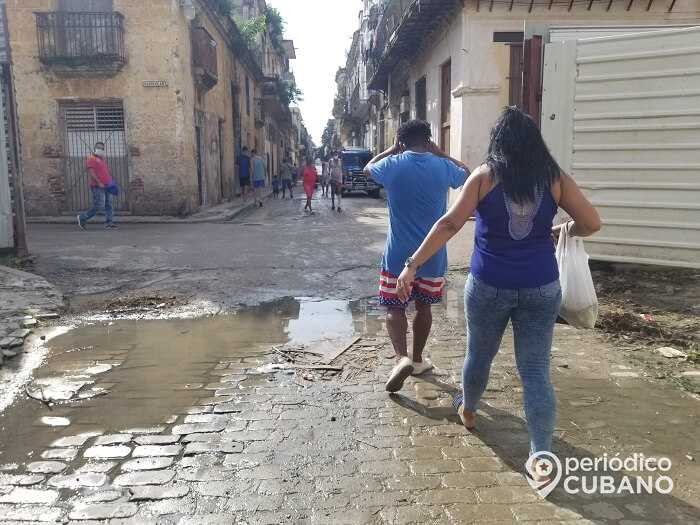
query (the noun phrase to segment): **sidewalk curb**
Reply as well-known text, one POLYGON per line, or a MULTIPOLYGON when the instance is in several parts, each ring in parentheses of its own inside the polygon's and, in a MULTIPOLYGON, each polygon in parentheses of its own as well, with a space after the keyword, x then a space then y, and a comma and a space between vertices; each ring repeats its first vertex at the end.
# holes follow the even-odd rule
MULTIPOLYGON (((123 216, 115 215, 115 221, 120 224, 170 224, 174 225, 185 224, 196 224, 226 222, 234 219, 250 209, 254 207, 254 202, 251 202, 223 214, 213 215, 209 217, 190 217, 181 219, 173 216, 135 216, 127 215, 123 216)), ((30 224, 72 224, 76 222, 75 216, 63 215, 61 216, 27 217, 26 222, 30 224)), ((268 199, 271 193, 264 195, 263 199, 268 199)))

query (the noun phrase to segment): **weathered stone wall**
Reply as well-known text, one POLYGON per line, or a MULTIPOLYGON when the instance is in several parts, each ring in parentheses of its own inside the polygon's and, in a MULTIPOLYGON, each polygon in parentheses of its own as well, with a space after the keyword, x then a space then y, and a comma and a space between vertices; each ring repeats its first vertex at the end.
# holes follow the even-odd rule
POLYGON ((217 22, 210 10, 202 9, 195 23, 206 29, 216 42, 218 77, 218 83, 210 90, 198 92, 195 104, 195 110, 198 115, 201 132, 200 152, 202 156, 202 171, 204 203, 210 205, 236 196, 235 158, 238 152, 235 133, 235 119, 241 119, 240 129, 242 145, 248 145, 246 141, 251 140, 254 145, 256 137, 261 137, 254 124, 256 89, 256 82, 253 74, 249 72, 228 45, 223 24, 217 22), (245 79, 247 73, 248 77, 250 108, 250 115, 246 111, 246 96, 245 79), (238 105, 233 102, 234 91, 238 97, 238 105))
POLYGON ((65 147, 59 113, 59 104, 74 102, 124 102, 126 137, 129 152, 130 210, 136 214, 190 214, 200 207, 196 157, 195 120, 199 115, 202 134, 203 203, 211 205, 236 195, 233 185, 234 161, 234 135, 232 101, 232 85, 239 85, 242 141, 259 139, 254 123, 255 78, 249 73, 251 108, 249 117, 245 110, 245 70, 234 56, 208 11, 200 9, 196 23, 207 28, 217 42, 219 84, 209 91, 197 90, 193 76, 190 26, 176 0, 145 2, 138 0, 114 0, 113 8, 124 15, 124 32, 127 63, 120 72, 111 77, 90 74, 79 77, 60 76, 39 61, 35 11, 53 11, 54 0, 8 0, 7 9, 15 76, 20 135, 22 147, 26 205, 28 215, 53 215, 66 211, 65 147), (167 87, 144 87, 143 81, 167 81, 167 87), (219 178, 219 160, 223 179, 219 178))

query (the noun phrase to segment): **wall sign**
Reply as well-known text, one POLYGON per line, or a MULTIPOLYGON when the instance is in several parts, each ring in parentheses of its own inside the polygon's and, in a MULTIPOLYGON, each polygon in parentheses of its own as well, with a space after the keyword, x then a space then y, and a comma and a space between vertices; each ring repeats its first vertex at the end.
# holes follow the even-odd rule
POLYGON ((168 85, 168 81, 143 81, 143 86, 146 87, 167 87, 168 85))

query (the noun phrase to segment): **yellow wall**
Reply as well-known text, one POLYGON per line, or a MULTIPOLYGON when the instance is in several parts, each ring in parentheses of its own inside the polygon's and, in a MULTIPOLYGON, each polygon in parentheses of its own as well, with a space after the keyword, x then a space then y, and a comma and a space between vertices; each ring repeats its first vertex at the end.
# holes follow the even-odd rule
POLYGON ((7 15, 13 59, 25 188, 25 198, 28 215, 52 215, 65 211, 65 149, 59 117, 59 103, 82 102, 123 101, 127 142, 129 152, 130 208, 135 214, 185 214, 197 211, 199 205, 195 135, 195 117, 200 110, 211 131, 216 130, 217 148, 223 147, 222 183, 218 178, 218 163, 211 163, 214 157, 211 140, 207 141, 209 156, 205 165, 204 203, 214 204, 235 194, 233 187, 234 144, 231 103, 232 82, 240 85, 243 144, 248 134, 255 138, 254 114, 255 80, 250 74, 251 116, 245 114, 245 71, 228 47, 224 38, 205 15, 201 21, 217 42, 219 83, 211 90, 199 95, 193 80, 190 26, 180 9, 178 0, 147 2, 140 0, 114 0, 113 8, 124 15, 124 35, 128 63, 113 77, 89 76, 66 78, 57 75, 39 61, 35 11, 53 11, 54 0, 8 0, 7 15), (168 81, 168 87, 149 88, 142 86, 145 80, 168 81), (222 137, 218 137, 218 121, 221 120, 222 137))

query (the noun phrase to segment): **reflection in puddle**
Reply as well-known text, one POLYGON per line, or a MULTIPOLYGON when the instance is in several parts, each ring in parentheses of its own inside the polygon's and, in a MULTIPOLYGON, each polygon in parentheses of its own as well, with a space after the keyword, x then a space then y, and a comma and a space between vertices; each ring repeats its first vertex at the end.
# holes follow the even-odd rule
POLYGON ((27 454, 37 455, 59 437, 86 432, 110 432, 162 423, 213 394, 206 386, 219 381, 220 377, 216 372, 238 363, 252 367, 265 361, 265 352, 272 345, 291 343, 307 344, 333 337, 345 337, 355 334, 372 333, 382 327, 377 308, 366 301, 321 301, 310 298, 285 298, 240 310, 230 314, 196 319, 141 321, 119 321, 82 327, 50 340, 47 362, 36 371, 34 380, 27 388, 27 393, 35 399, 20 398, 0 415, 0 430, 3 436, 0 454, 1 462, 27 460, 27 454), (47 404, 33 399, 70 400, 53 406, 49 417, 47 404))

